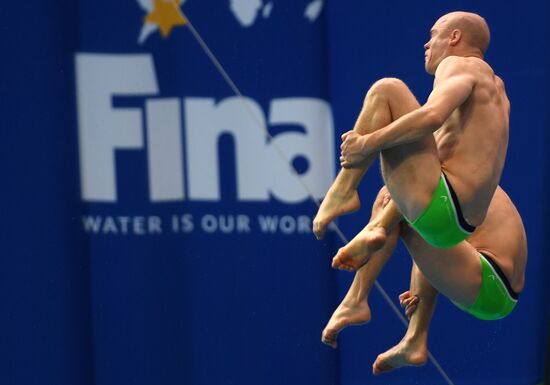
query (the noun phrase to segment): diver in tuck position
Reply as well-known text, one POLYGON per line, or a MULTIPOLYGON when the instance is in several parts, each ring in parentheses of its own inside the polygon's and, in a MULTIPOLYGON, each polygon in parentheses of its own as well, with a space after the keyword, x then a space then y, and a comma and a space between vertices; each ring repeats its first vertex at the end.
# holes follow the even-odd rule
MULTIPOLYGON (((390 231, 384 246, 373 253, 366 264, 359 269, 347 294, 332 316, 322 334, 322 341, 335 348, 338 333, 347 326, 367 323, 372 318, 368 298, 373 283, 393 251, 400 236, 414 259, 409 290, 399 296, 400 302, 411 321, 403 339, 395 346, 379 356, 373 366, 373 372, 377 374, 407 365, 423 365, 427 359, 427 343, 428 331, 438 292, 434 286, 462 309, 480 319, 491 320, 503 318, 512 311, 518 301, 518 293, 523 289, 525 268, 527 257, 527 245, 524 227, 520 216, 509 197, 501 188, 497 187, 484 221, 467 240, 447 249, 436 248, 426 242, 404 221, 390 231), (460 292, 463 288, 461 279, 471 286, 465 296, 460 292), (474 255, 466 261, 464 255, 474 255), (473 272, 473 277, 467 276, 473 272)), ((371 222, 378 222, 391 201, 387 188, 383 187, 373 205, 371 222)))
MULTIPOLYGON (((370 261, 360 273, 379 271, 383 264, 373 260, 378 251, 390 250, 397 224, 404 220, 403 233, 415 262, 413 274, 420 273, 440 291, 463 309, 480 318, 495 319, 504 317, 513 309, 518 291, 522 290, 526 256, 526 243, 524 229, 518 214, 506 232, 495 234, 488 246, 465 241, 484 221, 492 207, 505 207, 504 211, 518 213, 502 190, 497 189, 506 156, 510 105, 502 81, 482 58, 491 40, 486 21, 478 15, 464 12, 453 12, 440 18, 431 29, 431 38, 425 45, 425 66, 428 73, 435 74, 434 89, 422 107, 404 83, 397 79, 383 79, 375 83, 368 92, 353 131, 343 134, 341 162, 343 168, 327 194, 314 221, 313 230, 318 239, 322 237, 328 224, 339 215, 359 209, 357 185, 377 154, 381 155, 382 173, 391 198, 380 213, 347 245, 339 250, 333 261, 333 267, 353 271, 370 261), (501 238, 513 238, 515 249, 510 253, 502 253, 495 245, 501 238)), ((335 333, 324 333, 323 340, 332 344, 335 333)), ((424 299, 420 295, 402 299, 414 304, 416 298, 424 299)), ((482 226, 477 232, 485 233, 487 226, 482 226)))

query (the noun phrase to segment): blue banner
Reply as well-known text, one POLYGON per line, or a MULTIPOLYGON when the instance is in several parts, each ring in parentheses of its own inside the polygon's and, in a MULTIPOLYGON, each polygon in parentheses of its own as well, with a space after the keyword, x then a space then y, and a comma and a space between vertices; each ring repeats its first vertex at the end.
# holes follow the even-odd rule
MULTIPOLYGON (((445 380, 432 364, 373 377, 370 368, 377 355, 399 342, 405 330, 377 290, 371 295, 372 321, 366 326, 344 330, 337 351, 320 344, 321 331, 349 286, 352 275, 331 270, 330 261, 341 243, 332 231, 319 243, 310 230, 317 209, 314 200, 322 199, 338 170, 340 135, 352 128, 367 89, 377 78, 393 76, 403 79, 423 103, 434 80, 423 71, 423 45, 436 18, 453 9, 450 3, 379 4, 354 2, 247 0, 209 1, 184 0, 60 1, 5 3, 0 8, 5 18, 3 27, 0 104, 3 120, 0 155, 5 176, 0 273, 1 384, 115 385, 126 384, 444 384, 445 380)), ((505 320, 489 323, 476 321, 440 297, 428 346, 454 384, 538 384, 544 372, 550 289, 544 275, 550 267, 544 248, 548 163, 548 81, 548 33, 545 22, 549 4, 535 0, 505 8, 495 2, 465 6, 487 18, 494 40, 486 58, 505 82, 512 104, 510 143, 502 184, 522 214, 530 244, 526 286, 516 310, 505 320)), ((360 186, 362 210, 337 222, 349 238, 364 226, 382 179, 375 165, 360 186)), ((379 278, 393 300, 408 287, 411 262, 405 250, 399 247, 379 278)))
POLYGON ((326 28, 322 18, 308 19, 303 15, 305 3, 278 7, 271 3, 233 1, 229 4, 143 0, 118 4, 107 1, 81 3, 80 45, 75 55, 81 199, 86 204, 81 226, 90 239, 91 288, 96 382, 100 384, 140 383, 171 383, 184 379, 192 383, 331 383, 336 377, 335 353, 319 348, 319 329, 333 306, 334 279, 327 262, 331 251, 311 235, 311 220, 316 208, 287 162, 292 163, 315 198, 322 198, 335 176, 335 149, 332 111, 329 103, 327 63, 327 51, 321 40, 326 28), (195 27, 244 96, 238 98, 192 34, 195 27), (309 356, 309 364, 300 359, 309 356))

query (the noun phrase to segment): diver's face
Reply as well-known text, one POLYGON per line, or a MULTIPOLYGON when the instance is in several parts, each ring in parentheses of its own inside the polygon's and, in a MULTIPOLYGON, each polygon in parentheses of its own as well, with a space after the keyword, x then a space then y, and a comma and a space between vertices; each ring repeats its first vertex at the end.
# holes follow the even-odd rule
POLYGON ((449 40, 449 34, 445 25, 445 19, 439 19, 430 30, 430 40, 424 45, 425 51, 425 68, 427 72, 433 75, 441 62, 447 55, 447 51, 449 40))

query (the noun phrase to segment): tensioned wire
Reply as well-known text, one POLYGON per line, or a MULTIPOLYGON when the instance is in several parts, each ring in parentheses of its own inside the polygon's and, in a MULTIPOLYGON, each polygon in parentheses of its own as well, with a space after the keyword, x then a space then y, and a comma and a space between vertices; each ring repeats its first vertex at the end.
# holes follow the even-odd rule
MULTIPOLYGON (((277 144, 276 142, 272 141, 273 137, 269 132, 267 128, 245 100, 243 94, 218 60, 192 23, 188 17, 174 0, 174 7, 178 10, 186 21, 190 31, 200 46, 227 84, 238 98, 245 109, 264 132, 265 137, 270 140, 273 147, 284 162, 288 165, 290 170, 311 199, 318 208, 320 207, 320 202, 309 187, 304 181, 292 163, 277 144)), ((393 302, 381 284, 376 280, 373 284, 404 326, 408 328, 408 322, 399 309, 393 302)), ((434 356, 428 350, 428 358, 436 368, 447 384, 454 385, 454 384, 434 356)), ((332 222, 329 226, 338 236, 343 243, 347 244, 349 241, 335 222, 332 222)))

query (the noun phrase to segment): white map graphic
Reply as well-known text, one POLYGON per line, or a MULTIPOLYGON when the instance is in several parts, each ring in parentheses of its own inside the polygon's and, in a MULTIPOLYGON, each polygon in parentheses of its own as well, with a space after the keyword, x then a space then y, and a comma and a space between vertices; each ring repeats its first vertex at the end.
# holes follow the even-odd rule
POLYGON ((268 18, 270 16, 273 6, 273 2, 269 2, 263 7, 262 11, 262 15, 264 18, 268 18))
POLYGON ((269 2, 264 5, 261 0, 230 0, 230 4, 229 8, 235 17, 242 27, 248 27, 252 26, 256 22, 260 9, 262 9, 262 17, 267 18, 270 16, 273 6, 273 2, 269 2))
POLYGON ((304 17, 310 21, 310 22, 314 22, 319 16, 322 10, 324 4, 324 0, 315 0, 310 3, 309 3, 304 12, 304 17))
MULTIPOLYGON (((265 0, 229 0, 229 9, 237 21, 242 27, 247 28, 253 26, 260 15, 265 19, 270 17, 274 6, 273 1, 265 0)), ((325 0, 312 0, 306 7, 303 15, 305 19, 312 23, 317 20, 323 9, 325 0)), ((151 35, 159 30, 159 26, 154 23, 144 22, 138 38, 138 44, 143 44, 151 35)), ((148 14, 152 13, 154 7, 153 0, 136 0, 140 7, 148 14)), ((180 5, 181 7, 187 0, 182 0, 180 5)))

